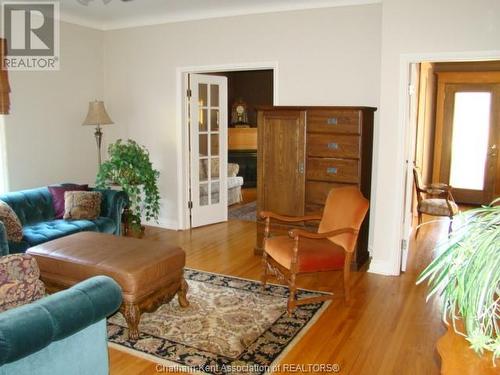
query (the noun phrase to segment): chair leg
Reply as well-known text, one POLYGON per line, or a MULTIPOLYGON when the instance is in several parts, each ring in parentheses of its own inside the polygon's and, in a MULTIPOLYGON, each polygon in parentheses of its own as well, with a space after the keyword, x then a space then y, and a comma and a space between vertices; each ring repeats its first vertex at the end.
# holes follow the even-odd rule
POLYGON ((350 296, 350 271, 352 257, 352 253, 347 253, 345 258, 344 269, 344 276, 343 280, 344 288, 344 300, 346 304, 349 302, 350 296))
POLYGON ((262 287, 263 289, 266 285, 268 277, 268 267, 267 258, 267 254, 264 250, 262 258, 262 270, 263 270, 261 278, 262 287))
POLYGON ((296 276, 293 272, 290 276, 289 281, 289 297, 287 307, 288 316, 290 317, 296 305, 296 276))
POLYGON ((415 236, 417 239, 419 231, 420 230, 420 226, 422 223, 422 213, 420 212, 418 212, 418 220, 416 232, 415 236))
POLYGON ((453 216, 451 216, 449 217, 450 221, 448 231, 448 238, 451 234, 452 230, 453 219, 453 216))

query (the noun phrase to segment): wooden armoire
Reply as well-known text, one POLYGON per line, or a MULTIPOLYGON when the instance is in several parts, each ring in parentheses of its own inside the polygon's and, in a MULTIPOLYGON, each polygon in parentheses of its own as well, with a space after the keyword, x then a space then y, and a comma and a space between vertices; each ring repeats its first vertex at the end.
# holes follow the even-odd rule
MULTIPOLYGON (((356 185, 366 198, 370 200, 372 157, 374 107, 312 107, 290 106, 258 107, 257 213, 264 210, 286 215, 297 216, 321 213, 328 193, 331 188, 348 185, 356 185)), ((368 246, 368 214, 360 230, 353 268, 358 269, 369 259, 368 246)), ((256 254, 262 254, 264 228, 264 221, 258 217, 256 254)), ((271 230, 271 234, 286 234, 290 226, 274 222, 271 230)), ((308 230, 317 230, 318 223, 307 223, 308 230)))

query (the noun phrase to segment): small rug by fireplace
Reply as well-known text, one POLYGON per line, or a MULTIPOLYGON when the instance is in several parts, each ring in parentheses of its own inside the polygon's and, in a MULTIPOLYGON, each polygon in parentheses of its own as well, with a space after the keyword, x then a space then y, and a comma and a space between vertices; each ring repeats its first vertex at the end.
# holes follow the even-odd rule
POLYGON ((229 207, 228 212, 228 219, 233 219, 247 221, 256 221, 256 201, 253 201, 240 206, 233 207, 229 207))
MULTIPOLYGON (((168 304, 162 305, 156 312, 143 314, 139 328, 140 336, 138 340, 129 340, 125 320, 119 312, 108 319, 108 337, 112 347, 143 357, 176 370, 210 374, 244 373, 261 374, 267 373, 298 340, 320 316, 330 302, 324 302, 299 306, 289 318, 286 313, 286 304, 289 288, 277 285, 269 285, 263 290, 259 282, 189 269, 185 269, 185 276, 189 286, 188 299, 191 305, 187 308, 181 308, 175 298, 168 304)), ((321 292, 298 289, 299 298, 325 294, 321 292)))

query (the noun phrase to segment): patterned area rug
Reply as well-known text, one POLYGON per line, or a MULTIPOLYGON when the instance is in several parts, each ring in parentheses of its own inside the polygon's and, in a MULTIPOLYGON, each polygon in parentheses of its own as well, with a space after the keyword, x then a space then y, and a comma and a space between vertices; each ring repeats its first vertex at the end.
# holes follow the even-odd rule
POLYGON ((256 221, 256 201, 255 201, 244 204, 243 206, 230 207, 228 211, 228 219, 233 219, 247 221, 256 221))
MULTIPOLYGON (((290 318, 286 315, 286 302, 289 290, 284 286, 269 285, 263 290, 259 282, 189 269, 185 269, 185 276, 189 286, 188 299, 191 305, 187 308, 181 308, 176 299, 160 307, 156 312, 142 314, 140 326, 140 338, 136 341, 128 339, 127 325, 120 312, 108 319, 108 335, 111 346, 149 359, 163 365, 186 371, 213 374, 262 374, 267 372, 295 343, 300 337, 321 314, 327 306, 327 302, 299 306, 290 318)), ((324 293, 298 289, 298 298, 309 297, 324 293)))

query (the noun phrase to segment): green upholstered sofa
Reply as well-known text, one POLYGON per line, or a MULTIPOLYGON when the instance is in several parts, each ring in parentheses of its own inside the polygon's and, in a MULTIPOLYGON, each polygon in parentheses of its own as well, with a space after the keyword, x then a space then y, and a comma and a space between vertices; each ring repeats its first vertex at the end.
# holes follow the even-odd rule
POLYGON ((23 239, 18 244, 7 240, 4 225, 0 221, 0 255, 25 252, 30 247, 61 237, 83 231, 95 231, 117 235, 121 235, 121 218, 123 210, 129 201, 127 196, 123 191, 90 189, 102 193, 101 216, 94 220, 54 220, 55 214, 52 202, 52 197, 47 187, 19 191, 0 195, 0 199, 8 204, 14 211, 19 218, 23 226, 23 239))
POLYGON ((14 308, 0 313, 0 375, 64 375, 68 374, 93 375, 109 374, 109 368, 106 327, 106 318, 118 309, 122 301, 121 289, 115 281, 105 276, 98 276, 77 284, 71 288, 38 300, 29 304, 14 308))

